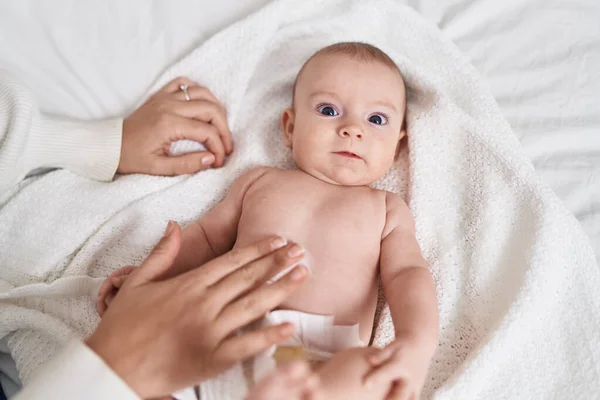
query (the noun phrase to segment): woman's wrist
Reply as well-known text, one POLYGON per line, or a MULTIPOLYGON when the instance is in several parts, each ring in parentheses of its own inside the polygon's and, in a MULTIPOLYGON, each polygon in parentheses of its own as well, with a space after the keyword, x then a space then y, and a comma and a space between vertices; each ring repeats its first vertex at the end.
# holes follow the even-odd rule
POLYGON ((31 170, 46 167, 67 169, 79 175, 102 181, 110 181, 114 177, 120 160, 122 137, 122 128, 123 120, 118 118, 95 121, 74 121, 42 115, 31 133, 31 140, 28 146, 26 162, 31 170))

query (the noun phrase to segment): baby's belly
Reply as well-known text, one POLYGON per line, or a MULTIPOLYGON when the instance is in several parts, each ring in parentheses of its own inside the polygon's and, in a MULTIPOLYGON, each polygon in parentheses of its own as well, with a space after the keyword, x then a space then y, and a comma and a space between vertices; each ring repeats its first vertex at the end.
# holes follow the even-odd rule
MULTIPOLYGON (((318 243, 314 237, 310 239, 298 240, 291 239, 287 236, 288 240, 296 241, 305 248, 305 257, 300 263, 308 268, 310 275, 302 286, 298 289, 284 302, 277 308, 295 310, 313 314, 328 315, 334 315, 336 325, 352 325, 359 324, 360 339, 365 343, 369 343, 372 330, 377 300, 378 268, 379 245, 376 249, 368 248, 369 243, 362 242, 363 246, 358 246, 354 249, 340 249, 336 251, 332 251, 335 246, 330 240, 321 239, 318 243)), ((257 241, 259 237, 239 239, 236 246, 257 241)))
POLYGON ((359 333, 361 340, 365 343, 369 343, 372 330, 377 301, 377 279, 372 282, 351 282, 355 285, 341 285, 337 282, 330 282, 324 279, 320 280, 314 276, 310 276, 305 284, 280 305, 278 309, 287 309, 300 311, 313 314, 328 315, 334 315, 335 325, 352 325, 359 324, 359 333))
POLYGON ((302 286, 293 293, 280 307, 313 314, 334 315, 336 325, 353 325, 358 323, 361 338, 365 343, 369 343, 377 301, 378 266, 379 260, 381 236, 381 226, 377 223, 378 219, 368 215, 358 218, 356 209, 344 213, 335 209, 325 213, 302 212, 298 209, 284 213, 277 212, 277 207, 271 207, 268 212, 261 212, 266 208, 255 206, 244 213, 239 225, 236 246, 248 245, 276 233, 288 240, 300 244, 305 250, 305 258, 303 262, 309 269, 310 275, 302 286))

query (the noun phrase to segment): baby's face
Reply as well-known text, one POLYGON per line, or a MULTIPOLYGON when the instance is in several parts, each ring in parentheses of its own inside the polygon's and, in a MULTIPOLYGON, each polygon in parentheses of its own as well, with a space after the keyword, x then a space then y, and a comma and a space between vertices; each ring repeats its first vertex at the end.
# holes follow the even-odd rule
POLYGON ((369 185, 383 176, 391 167, 395 158, 399 141, 405 133, 401 131, 405 106, 405 87, 400 74, 384 64, 356 60, 346 55, 320 55, 308 63, 297 82, 293 109, 285 110, 282 120, 286 144, 292 148, 295 161, 300 169, 325 182, 342 185, 369 185))

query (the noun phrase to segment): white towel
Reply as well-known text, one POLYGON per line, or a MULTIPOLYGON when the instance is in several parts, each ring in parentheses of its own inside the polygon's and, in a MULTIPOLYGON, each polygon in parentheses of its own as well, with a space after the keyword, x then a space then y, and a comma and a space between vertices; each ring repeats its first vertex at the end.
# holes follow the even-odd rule
MULTIPOLYGON (((140 261, 159 238, 169 218, 186 224, 203 214, 221 198, 233 180, 249 167, 264 165, 288 167, 293 160, 282 142, 278 121, 281 111, 290 104, 292 82, 303 61, 319 48, 335 42, 355 40, 373 43, 388 53, 403 71, 408 87, 409 150, 404 150, 395 168, 376 186, 405 194, 416 219, 418 239, 435 276, 441 316, 441 340, 424 393, 424 398, 447 399, 588 399, 600 394, 600 275, 591 248, 578 223, 540 180, 479 75, 463 55, 433 26, 409 8, 391 0, 279 0, 213 37, 168 70, 150 90, 149 94, 177 75, 187 75, 210 87, 226 105, 237 149, 224 168, 176 178, 125 176, 109 184, 90 181, 63 170, 30 181, 0 212, 0 336, 13 332, 8 343, 24 381, 70 336, 82 337, 92 331, 98 321, 93 305, 98 282, 115 268, 140 261)), ((384 308, 378 322, 375 343, 384 344, 394 336, 388 313, 384 308)))

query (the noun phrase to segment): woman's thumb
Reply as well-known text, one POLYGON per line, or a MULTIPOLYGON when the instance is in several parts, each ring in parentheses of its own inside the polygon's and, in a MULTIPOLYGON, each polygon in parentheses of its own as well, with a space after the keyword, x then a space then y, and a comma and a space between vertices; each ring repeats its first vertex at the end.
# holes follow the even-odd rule
POLYGON ((169 221, 164 235, 138 269, 134 272, 130 278, 133 284, 138 284, 153 281, 166 272, 171 266, 179 253, 181 242, 181 228, 175 221, 169 221))

